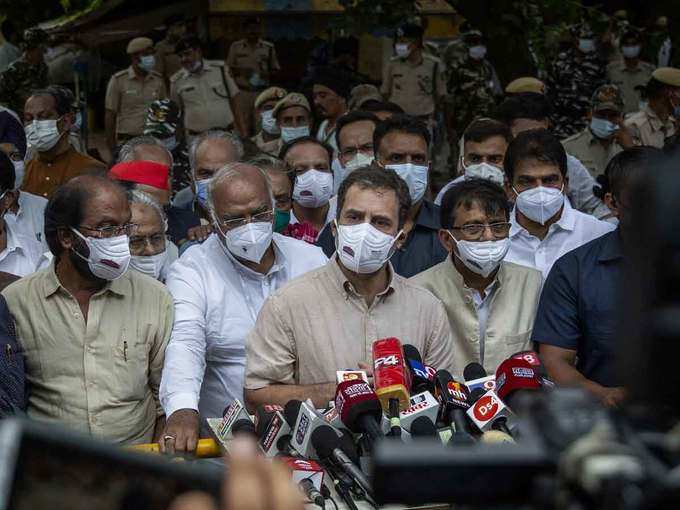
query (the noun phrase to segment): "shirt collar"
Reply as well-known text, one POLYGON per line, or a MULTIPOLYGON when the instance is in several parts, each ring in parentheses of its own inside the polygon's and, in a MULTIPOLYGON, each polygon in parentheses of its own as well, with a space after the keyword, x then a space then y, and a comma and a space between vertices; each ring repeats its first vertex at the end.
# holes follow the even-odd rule
POLYGON ((620 232, 620 228, 618 228, 602 237, 603 242, 598 258, 598 262, 603 263, 621 259, 624 257, 623 248, 620 232))
POLYGON ((416 219, 415 224, 432 230, 440 230, 440 217, 439 206, 435 205, 434 203, 424 199, 421 204, 420 210, 416 219))
MULTIPOLYGON (((564 204, 562 209, 562 213, 559 220, 553 225, 556 225, 563 230, 572 231, 575 229, 576 215, 567 197, 563 193, 564 199, 564 204)), ((530 235, 526 229, 517 221, 516 214, 517 207, 515 205, 511 211, 510 216, 511 229, 508 237, 512 238, 522 233, 530 235)))
MULTIPOLYGON (((334 254, 327 264, 329 274, 333 282, 338 290, 347 296, 352 295, 356 297, 361 297, 356 291, 339 266, 341 263, 338 259, 337 254, 334 254)), ((388 285, 385 290, 378 294, 378 296, 386 296, 391 294, 395 291, 394 280, 394 270, 390 262, 387 262, 389 277, 388 285)))
MULTIPOLYGON (((110 281, 99 291, 95 295, 102 294, 106 292, 111 292, 120 296, 128 296, 131 290, 130 273, 133 269, 129 267, 125 274, 118 279, 110 281)), ((64 288, 56 275, 56 257, 54 257, 49 266, 45 271, 44 290, 43 294, 46 299, 56 293, 60 288, 64 288)))

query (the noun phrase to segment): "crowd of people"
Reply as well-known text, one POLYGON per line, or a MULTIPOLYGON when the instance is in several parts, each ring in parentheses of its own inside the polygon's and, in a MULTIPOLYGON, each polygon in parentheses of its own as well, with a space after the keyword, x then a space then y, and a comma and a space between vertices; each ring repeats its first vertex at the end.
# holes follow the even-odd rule
MULTIPOLYGON (((631 26, 605 44, 585 23, 572 31, 572 43, 554 61, 547 80, 521 75, 503 87, 487 57, 483 34, 469 27, 437 57, 423 40, 424 28, 410 22, 395 30, 393 58, 384 63, 382 86, 357 80, 358 75, 341 65, 316 67, 298 91, 274 86, 280 60, 272 43, 262 40, 257 19, 243 24, 248 37, 233 44, 225 61, 205 59, 200 41, 181 19, 172 19, 162 42, 139 36, 127 44, 130 65, 111 76, 106 92, 105 133, 114 160, 105 163, 89 155, 79 137, 79 104, 70 89, 48 83, 44 53, 47 35, 38 28, 26 31, 20 52, 0 76, 0 283, 0 416, 21 413, 122 444, 158 441, 165 451, 192 451, 206 430, 204 418, 217 417, 236 398, 250 407, 309 399, 322 408, 334 397, 337 369, 371 370, 371 346, 378 338, 395 337, 418 348, 428 366, 449 370, 458 379, 469 362, 479 362, 490 374, 511 354, 535 347, 556 385, 582 387, 607 406, 620 406, 627 396, 616 371, 618 318, 627 272, 626 242, 631 239, 633 189, 676 152, 680 97, 680 69, 641 60, 643 39, 631 26)), ((11 26, 2 25, 8 43, 11 26)))

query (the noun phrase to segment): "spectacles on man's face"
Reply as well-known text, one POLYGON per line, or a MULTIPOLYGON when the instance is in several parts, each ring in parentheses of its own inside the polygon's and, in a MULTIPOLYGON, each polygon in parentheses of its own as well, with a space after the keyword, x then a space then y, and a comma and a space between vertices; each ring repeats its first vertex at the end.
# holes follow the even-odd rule
POLYGON ((76 228, 87 230, 96 234, 91 237, 100 238, 110 238, 122 235, 133 236, 139 225, 131 223, 123 225, 118 225, 95 228, 83 225, 80 225, 76 228))
POLYGON ((154 251, 162 251, 165 247, 166 237, 162 232, 148 236, 140 236, 132 235, 129 239, 129 246, 131 251, 138 252, 143 251, 148 243, 154 251))
POLYGON ((508 236, 511 226, 510 222, 496 222, 498 223, 486 224, 469 224, 458 227, 453 227, 451 230, 461 231, 467 240, 480 240, 487 228, 491 231, 493 237, 497 239, 501 239, 508 236))
POLYGON ((268 210, 246 217, 218 220, 219 225, 224 232, 240 227, 249 223, 266 222, 272 222, 274 218, 274 210, 268 210))

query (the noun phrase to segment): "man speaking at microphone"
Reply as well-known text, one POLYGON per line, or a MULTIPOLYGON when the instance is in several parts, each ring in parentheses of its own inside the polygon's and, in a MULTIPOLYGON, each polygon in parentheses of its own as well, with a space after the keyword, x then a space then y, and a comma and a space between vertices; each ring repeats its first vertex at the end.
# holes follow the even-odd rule
POLYGON ((402 231, 410 206, 409 189, 393 170, 372 166, 358 169, 351 173, 340 186, 336 219, 332 226, 336 244, 336 254, 324 267, 308 273, 271 295, 264 305, 247 343, 246 382, 246 402, 251 409, 262 403, 284 404, 290 400, 311 398, 318 407, 324 406, 334 397, 336 386, 336 370, 354 367, 371 359, 373 341, 388 337, 400 338, 419 349, 427 365, 449 369, 453 363, 448 321, 442 303, 426 290, 412 284, 394 272, 389 259, 404 237, 402 231))
POLYGON ((502 188, 489 180, 474 178, 455 184, 446 192, 442 200, 440 240, 451 256, 446 260, 413 278, 413 282, 427 288, 445 304, 453 338, 455 362, 451 371, 456 378, 462 377, 465 366, 472 361, 482 364, 488 373, 494 373, 499 364, 514 353, 531 348, 530 338, 538 302, 542 279, 540 271, 504 261, 510 242, 509 204, 502 188))

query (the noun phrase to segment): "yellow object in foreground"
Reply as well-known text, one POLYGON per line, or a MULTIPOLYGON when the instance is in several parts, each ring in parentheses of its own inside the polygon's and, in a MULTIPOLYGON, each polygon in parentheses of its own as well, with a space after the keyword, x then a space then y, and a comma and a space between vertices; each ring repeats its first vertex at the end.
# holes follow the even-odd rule
MULTIPOLYGON (((195 458, 212 458, 221 457, 223 454, 219 444, 213 439, 199 439, 195 453, 195 458)), ((133 445, 126 448, 128 449, 148 453, 156 454, 160 453, 160 448, 158 443, 148 443, 146 444, 133 445)))

